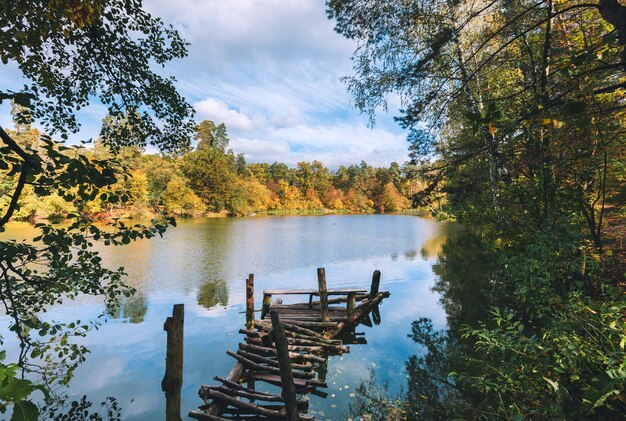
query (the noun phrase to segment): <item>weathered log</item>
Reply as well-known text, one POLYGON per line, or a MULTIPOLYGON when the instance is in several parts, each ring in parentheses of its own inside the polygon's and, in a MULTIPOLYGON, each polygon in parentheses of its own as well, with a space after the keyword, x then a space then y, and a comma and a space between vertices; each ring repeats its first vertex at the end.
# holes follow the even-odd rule
MULTIPOLYGON (((309 321, 302 321, 290 319, 290 321, 285 321, 284 319, 280 319, 286 324, 296 325, 300 327, 308 328, 321 329, 329 329, 336 328, 337 323, 333 322, 309 321)), ((255 320, 255 323, 259 323, 268 322, 267 320, 255 320)))
POLYGON ((261 319, 264 319, 266 315, 267 315, 271 306, 271 294, 266 294, 264 291, 262 306, 261 315, 261 319))
POLYGON ((356 294, 354 293, 349 293, 347 299, 346 312, 348 316, 354 313, 356 300, 356 294))
POLYGON ((274 340, 279 364, 279 372, 281 377, 282 391, 282 396, 285 402, 286 417, 288 421, 298 421, 299 418, 298 413, 296 393, 293 377, 298 377, 295 370, 292 370, 291 363, 289 355, 287 338, 285 334, 284 328, 280 322, 278 313, 274 310, 270 310, 270 314, 272 323, 272 336, 274 340))
MULTIPOLYGON (((307 295, 305 294, 314 295, 318 295, 320 290, 312 289, 274 289, 272 290, 265 290, 263 291, 265 295, 307 295)), ((351 292, 362 293, 368 292, 364 289, 360 288, 332 288, 327 290, 327 295, 346 295, 351 292)))
POLYGON ((246 387, 238 383, 236 383, 220 377, 215 375, 214 380, 220 382, 226 386, 232 389, 236 389, 249 392, 252 393, 268 395, 272 395, 271 393, 260 391, 246 387))
POLYGON ((250 274, 246 280, 246 330, 251 331, 254 329, 254 274, 250 274))
MULTIPOLYGON (((279 367, 279 361, 275 360, 256 354, 245 351, 240 349, 237 353, 250 360, 259 363, 264 363, 275 367, 279 367)), ((299 364, 291 362, 292 369, 304 371, 312 371, 312 365, 299 364)))
POLYGON ((327 337, 335 337, 341 334, 345 330, 352 327, 356 326, 362 318, 368 316, 372 308, 377 305, 385 298, 389 297, 389 292, 379 292, 373 299, 365 301, 358 306, 347 322, 339 323, 336 329, 327 332, 327 337))
MULTIPOLYGON (((243 363, 237 362, 231 370, 227 376, 226 379, 232 382, 238 382, 242 377, 245 371, 245 367, 243 363)), ((223 402, 219 401, 214 401, 209 407, 206 411, 206 413, 212 415, 216 415, 221 414, 225 406, 223 402)))
POLYGON ((209 414, 205 412, 197 410, 191 410, 188 415, 192 418, 202 421, 232 421, 231 419, 225 418, 218 416, 209 414))
POLYGON ((173 316, 167 318, 163 327, 167 334, 166 364, 166 368, 162 384, 162 389, 165 393, 166 397, 166 421, 181 421, 181 392, 183 380, 183 350, 184 328, 184 304, 176 304, 173 308, 173 316))
POLYGON ((224 386, 212 386, 202 385, 199 393, 200 397, 204 399, 208 396, 204 393, 207 390, 212 390, 227 394, 228 395, 243 397, 249 399, 266 401, 271 402, 284 402, 283 398, 278 395, 272 395, 252 393, 247 391, 231 388, 224 386))
POLYGON ((379 270, 375 270, 373 274, 372 279, 370 291, 370 299, 372 299, 378 294, 381 275, 381 273, 379 270))
MULTIPOLYGON (((276 385, 281 386, 281 380, 280 376, 272 374, 251 372, 253 373, 248 373, 248 377, 255 380, 261 380, 276 385)), ((294 383, 296 386, 303 387, 311 386, 314 387, 327 387, 327 384, 315 378, 311 379, 306 379, 294 378, 294 383)))
MULTIPOLYGON (((226 353, 248 367, 256 370, 263 371, 280 374, 280 368, 269 366, 265 366, 250 360, 238 354, 231 351, 226 351, 226 353)), ((315 373, 309 373, 297 370, 293 370, 293 376, 306 379, 315 377, 315 373)))
POLYGON ((209 389, 205 389, 205 393, 207 397, 216 400, 223 402, 225 404, 244 409, 249 410, 250 412, 269 417, 281 417, 281 413, 277 411, 269 410, 259 405, 243 401, 229 395, 209 389))
POLYGON ((321 321, 326 322, 330 321, 328 310, 328 299, 326 283, 325 268, 317 268, 318 283, 320 300, 320 305, 321 321))
MULTIPOLYGON (((238 348, 242 349, 259 354, 267 356, 276 356, 277 354, 275 349, 246 343, 240 343, 238 348)), ((293 359, 316 362, 316 363, 323 364, 326 362, 326 359, 312 354, 303 353, 290 352, 290 358, 293 359)))
MULTIPOLYGON (((283 325, 286 331, 286 332, 290 332, 297 333, 311 337, 319 338, 324 340, 328 339, 318 332, 295 324, 283 322, 283 325)), ((255 328, 264 332, 268 332, 271 331, 271 325, 265 320, 260 321, 256 321, 255 328)))

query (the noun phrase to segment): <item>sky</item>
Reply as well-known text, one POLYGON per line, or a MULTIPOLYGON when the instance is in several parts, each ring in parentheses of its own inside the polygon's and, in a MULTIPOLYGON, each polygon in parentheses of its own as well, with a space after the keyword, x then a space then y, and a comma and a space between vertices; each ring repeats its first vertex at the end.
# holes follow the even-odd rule
MULTIPOLYGON (((358 163, 363 160, 374 166, 385 166, 394 161, 401 164, 407 160, 406 133, 391 119, 397 110, 390 106, 390 113, 379 112, 373 128, 368 127, 368 119, 353 107, 347 88, 340 78, 352 73, 351 57, 356 45, 333 31, 333 22, 326 18, 324 0, 144 0, 144 8, 175 27, 190 44, 188 57, 167 64, 162 73, 175 76, 177 88, 195 108, 197 122, 207 119, 226 124, 234 153, 243 153, 248 162, 284 162, 291 166, 300 161, 319 160, 331 168, 358 163)), ((82 139, 97 136, 105 108, 96 105, 81 113, 82 130, 77 136, 82 139)), ((0 83, 4 86, 10 85, 15 70, 3 65, 0 69, 0 83)), ((3 107, 0 123, 7 124, 7 115, 3 107)))

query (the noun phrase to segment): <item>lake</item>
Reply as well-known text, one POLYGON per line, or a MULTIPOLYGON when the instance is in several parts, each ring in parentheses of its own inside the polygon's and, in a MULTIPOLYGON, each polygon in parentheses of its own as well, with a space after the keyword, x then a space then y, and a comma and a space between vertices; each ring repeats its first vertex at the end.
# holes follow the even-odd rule
MULTIPOLYGON (((260 308, 263 288, 317 288, 316 268, 325 266, 328 288, 349 287, 369 288, 373 271, 379 269, 382 273, 380 289, 392 292, 380 307, 382 324, 371 328, 360 325, 356 332, 365 332, 366 345, 352 345, 349 355, 331 357, 327 373, 328 397, 324 399, 310 395, 311 403, 309 413, 320 419, 344 420, 354 416, 349 413, 356 387, 375 373, 376 383, 388 383, 392 394, 406 388, 405 363, 409 357, 423 352, 408 336, 412 321, 422 317, 431 318, 436 328, 446 328, 447 319, 437 293, 432 290, 438 278, 432 270, 444 243, 462 229, 451 223, 440 223, 411 215, 383 215, 268 216, 183 220, 159 239, 141 240, 127 246, 102 250, 103 261, 110 267, 123 266, 128 274, 127 283, 138 289, 136 296, 125 301, 117 313, 98 319, 105 308, 100 301, 86 297, 48 311, 46 318, 58 321, 101 320, 103 325, 83 340, 91 351, 71 382, 70 392, 75 400, 85 394, 96 404, 108 396, 115 396, 123 408, 123 420, 154 420, 163 418, 165 402, 160 383, 164 373, 166 336, 162 325, 176 303, 185 303, 184 381, 182 405, 184 414, 202 404, 197 394, 200 385, 211 383, 214 375, 227 376, 235 361, 224 352, 236 349, 242 338, 238 331, 245 323, 245 279, 250 272, 255 274, 255 307, 260 308)), ((36 232, 29 224, 12 224, 2 238, 31 239, 36 232)), ((4 333, 7 346, 12 346, 10 333, 4 333)), ((9 319, 2 318, 5 332, 9 319)))

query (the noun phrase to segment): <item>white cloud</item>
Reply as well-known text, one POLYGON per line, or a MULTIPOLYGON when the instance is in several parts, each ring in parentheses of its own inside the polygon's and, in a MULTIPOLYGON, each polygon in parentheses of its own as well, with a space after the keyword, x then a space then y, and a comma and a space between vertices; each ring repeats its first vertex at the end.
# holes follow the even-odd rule
POLYGON ((293 126, 301 122, 301 115, 299 109, 295 106, 289 106, 285 111, 274 116, 273 116, 269 123, 274 126, 279 128, 293 126))
POLYGON ((198 119, 201 120, 209 119, 217 123, 225 123, 228 128, 238 130, 252 130, 254 127, 252 120, 246 115, 234 109, 229 107, 227 103, 221 100, 213 98, 206 98, 194 104, 198 119))

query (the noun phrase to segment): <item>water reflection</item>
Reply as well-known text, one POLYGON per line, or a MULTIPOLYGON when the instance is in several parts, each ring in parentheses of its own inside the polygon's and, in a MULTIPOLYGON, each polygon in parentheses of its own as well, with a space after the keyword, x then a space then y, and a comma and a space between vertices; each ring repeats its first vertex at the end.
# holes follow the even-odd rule
POLYGON ((436 253, 437 259, 432 271, 439 276, 432 289, 440 294, 440 301, 446 313, 448 329, 435 329, 431 320, 425 317, 414 321, 408 336, 419 346, 420 352, 409 357, 405 364, 407 378, 406 389, 393 393, 385 383, 378 380, 376 370, 371 371, 369 380, 362 382, 357 389, 356 399, 350 406, 350 413, 354 418, 362 417, 378 420, 388 420, 391 413, 396 420, 441 420, 461 418, 467 410, 478 405, 480 397, 456 383, 450 373, 459 372, 480 374, 480 367, 472 362, 471 353, 473 348, 462 337, 460 330, 463 325, 474 325, 485 318, 491 304, 491 288, 496 271, 493 257, 485 247, 480 236, 467 230, 458 231, 458 227, 452 227, 450 231, 426 241, 420 253, 426 258, 436 253))
MULTIPOLYGON (((129 276, 124 280, 137 289, 141 298, 126 302, 113 319, 81 340, 92 351, 71 382, 70 393, 86 394, 95 402, 103 401, 107 396, 116 395, 124 409, 123 419, 138 421, 163 419, 164 401, 160 387, 165 361, 165 335, 162 322, 171 314, 173 304, 185 303, 185 358, 182 406, 186 411, 199 405, 198 386, 207 382, 207 376, 226 375, 233 367, 233 360, 223 351, 237 348, 244 319, 241 313, 245 304, 244 280, 251 271, 255 274, 256 307, 260 307, 262 289, 295 288, 317 288, 315 268, 325 266, 329 286, 334 288, 349 287, 369 288, 373 270, 380 269, 382 273, 380 289, 391 291, 391 297, 380 306, 380 315, 385 324, 371 329, 360 327, 366 333, 367 343, 351 347, 350 354, 329 360, 327 399, 311 396, 311 410, 317 412, 319 419, 344 420, 348 418, 348 402, 355 401, 355 390, 360 382, 368 378, 370 368, 377 369, 377 381, 388 383, 394 393, 406 380, 402 375, 405 361, 416 352, 415 343, 406 334, 413 320, 426 314, 439 329, 448 323, 432 287, 435 278, 432 268, 436 255, 422 259, 420 254, 431 238, 450 235, 453 224, 440 224, 414 216, 385 214, 381 215, 333 215, 308 217, 261 217, 234 219, 184 220, 160 238, 145 241, 141 240, 124 247, 108 247, 101 252, 108 267, 123 266, 129 276)), ((104 309, 103 303, 90 297, 84 297, 52 309, 46 314, 49 319, 71 322, 77 319, 98 321, 104 309)), ((0 234, 0 238, 31 238, 36 234, 30 225, 17 226, 0 234)), ((357 334, 356 344, 366 338, 357 334)), ((5 343, 18 348, 17 343, 5 343)))
POLYGON ((197 299, 198 304, 207 309, 210 309, 219 305, 224 306, 228 305, 229 290, 227 284, 224 280, 217 280, 213 281, 209 281, 201 285, 198 290, 197 299))
POLYGON ((148 307, 146 299, 144 295, 140 293, 136 293, 134 296, 127 298, 122 298, 118 305, 108 310, 108 314, 111 319, 119 319, 123 322, 134 323, 132 324, 143 323, 148 307))

